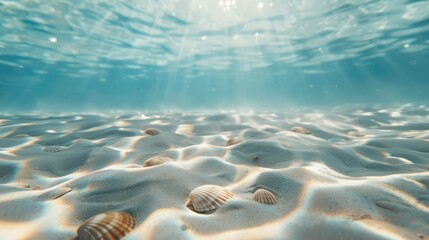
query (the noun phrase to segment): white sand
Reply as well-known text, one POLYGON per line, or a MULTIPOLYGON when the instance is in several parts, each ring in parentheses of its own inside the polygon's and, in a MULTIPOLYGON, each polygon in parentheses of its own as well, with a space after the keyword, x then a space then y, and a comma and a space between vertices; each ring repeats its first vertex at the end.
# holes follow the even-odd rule
POLYGON ((99 213, 111 211, 125 211, 135 216, 137 227, 123 239, 372 239, 429 239, 429 107, 408 105, 397 108, 340 109, 327 111, 298 111, 294 112, 241 114, 234 113, 206 114, 91 114, 58 116, 42 114, 0 116, 0 239, 70 239, 75 236, 77 228, 87 219, 99 213), (192 211, 185 206, 186 197, 194 188, 207 184, 222 185, 236 194, 212 214, 200 214, 192 211), (258 188, 266 188, 280 197, 277 205, 266 205, 252 201, 252 193, 258 188), (157 166, 142 168, 143 162, 154 156, 168 157, 174 160, 157 166), (292 131, 291 127, 303 127, 311 131, 309 135, 292 131), (160 134, 151 136, 144 132, 149 128, 160 129, 160 134), (230 136, 236 138, 230 146, 226 146, 230 136))

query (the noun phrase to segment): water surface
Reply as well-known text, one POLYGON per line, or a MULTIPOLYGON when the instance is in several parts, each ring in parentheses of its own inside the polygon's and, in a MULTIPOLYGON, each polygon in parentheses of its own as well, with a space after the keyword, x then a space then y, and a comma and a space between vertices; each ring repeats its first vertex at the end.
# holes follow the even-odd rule
POLYGON ((1 0, 0 6, 0 105, 6 110, 62 110, 145 109, 149 110, 180 109, 229 109, 280 108, 294 106, 314 106, 352 104, 427 102, 429 55, 429 1, 384 0, 341 0, 289 0, 279 1, 231 0, 121 1, 96 0, 92 1, 17 1, 1 0))

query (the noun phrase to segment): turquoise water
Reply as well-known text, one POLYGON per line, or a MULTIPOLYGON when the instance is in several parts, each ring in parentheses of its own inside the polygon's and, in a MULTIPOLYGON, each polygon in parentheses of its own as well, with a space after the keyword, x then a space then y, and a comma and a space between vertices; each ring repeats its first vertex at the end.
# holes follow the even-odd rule
POLYGON ((378 1, 364 0, 292 0, 276 1, 232 0, 118 1, 96 0, 56 1, 0 0, 0 108, 5 111, 80 111, 121 109, 160 110, 277 109, 298 106, 332 106, 348 104, 382 104, 429 103, 429 1, 383 0, 378 1))

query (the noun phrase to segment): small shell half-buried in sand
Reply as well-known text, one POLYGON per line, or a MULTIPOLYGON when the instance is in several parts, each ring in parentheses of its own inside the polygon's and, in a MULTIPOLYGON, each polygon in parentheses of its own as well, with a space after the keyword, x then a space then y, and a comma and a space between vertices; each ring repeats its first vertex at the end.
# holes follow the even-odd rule
POLYGON ((230 137, 229 137, 226 143, 226 146, 230 146, 233 145, 238 144, 244 141, 244 139, 242 137, 232 136, 230 137))
POLYGON ((149 129, 145 129, 144 132, 145 134, 153 136, 158 135, 160 134, 160 130, 159 130, 155 128, 147 128, 149 129))
POLYGON ((303 127, 292 127, 290 130, 297 133, 304 134, 309 134, 313 133, 308 129, 303 127))
POLYGON ((135 226, 135 221, 134 217, 127 213, 123 212, 108 212, 106 213, 102 213, 92 217, 87 220, 78 228, 77 232, 77 236, 74 240, 119 240, 131 231, 135 226))
POLYGON ((257 202, 267 204, 276 204, 278 201, 278 197, 273 193, 267 190, 263 189, 259 189, 253 193, 253 199, 257 202))
POLYGON ((162 164, 166 162, 172 162, 173 160, 173 159, 166 157, 153 157, 147 160, 143 163, 143 167, 149 167, 158 165, 162 164))

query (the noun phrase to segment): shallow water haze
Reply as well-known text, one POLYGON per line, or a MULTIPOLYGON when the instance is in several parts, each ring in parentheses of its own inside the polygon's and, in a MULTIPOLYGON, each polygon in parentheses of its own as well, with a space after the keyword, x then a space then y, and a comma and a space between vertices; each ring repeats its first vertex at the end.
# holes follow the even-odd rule
POLYGON ((84 1, 19 1, 1 0, 0 7, 0 103, 4 110, 87 110, 132 109, 162 110, 169 109, 229 109, 280 108, 294 106, 313 106, 347 104, 427 102, 429 55, 429 1, 384 0, 301 0, 256 0, 245 0, 108 1, 104 0, 84 1))
POLYGON ((101 233, 96 239, 158 240, 171 239, 201 240, 236 239, 258 240, 367 239, 394 240, 429 238, 429 0, 62 0, 0 0, 0 239, 89 239, 88 234, 101 233))

